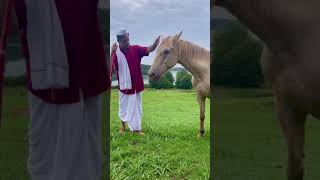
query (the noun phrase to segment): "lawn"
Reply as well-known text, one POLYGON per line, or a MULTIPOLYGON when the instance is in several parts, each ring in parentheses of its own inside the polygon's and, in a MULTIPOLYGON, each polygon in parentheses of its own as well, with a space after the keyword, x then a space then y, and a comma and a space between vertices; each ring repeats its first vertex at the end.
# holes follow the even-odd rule
POLYGON ((206 101, 206 120, 205 124, 206 130, 206 135, 202 138, 197 138, 197 134, 199 127, 199 112, 196 98, 195 91, 168 90, 145 90, 142 95, 143 105, 143 111, 142 128, 146 135, 142 137, 136 135, 132 135, 129 130, 123 135, 119 134, 120 121, 118 115, 118 92, 113 90, 111 96, 111 112, 110 119, 111 123, 110 127, 111 131, 111 163, 110 165, 111 179, 208 179, 210 167, 210 100, 206 101))
POLYGON ((28 147, 27 145, 28 141, 27 134, 28 118, 27 103, 26 90, 23 88, 5 88, 4 90, 3 103, 3 119, 2 126, 0 129, 0 180, 30 180, 26 169, 26 162, 28 147))
MULTIPOLYGON (((213 107, 214 111, 213 117, 214 123, 214 136, 215 180, 225 179, 232 180, 281 180, 286 179, 286 148, 280 127, 274 111, 272 94, 270 90, 260 89, 227 89, 217 88, 214 93, 213 107)), ((319 155, 320 147, 319 141, 320 133, 320 122, 309 117, 307 122, 305 164, 305 180, 309 180, 320 179, 320 153, 319 155)))

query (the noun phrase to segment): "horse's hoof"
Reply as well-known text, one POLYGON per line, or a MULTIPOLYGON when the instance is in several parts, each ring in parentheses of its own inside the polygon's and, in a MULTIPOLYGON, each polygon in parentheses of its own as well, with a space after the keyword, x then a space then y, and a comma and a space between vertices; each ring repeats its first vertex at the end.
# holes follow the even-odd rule
POLYGON ((205 131, 204 129, 200 129, 200 131, 199 131, 202 136, 204 135, 205 131))
POLYGON ((199 138, 204 137, 205 130, 203 129, 201 130, 199 130, 198 138, 199 136, 199 138))
POLYGON ((197 138, 203 138, 204 136, 204 135, 199 133, 197 136, 197 138))

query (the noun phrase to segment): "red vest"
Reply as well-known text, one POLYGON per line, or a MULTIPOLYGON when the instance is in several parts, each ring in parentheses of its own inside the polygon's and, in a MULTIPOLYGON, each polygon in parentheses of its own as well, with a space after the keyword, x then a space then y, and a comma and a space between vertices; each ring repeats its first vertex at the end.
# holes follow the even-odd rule
MULTIPOLYGON (((148 56, 149 54, 147 51, 147 47, 143 47, 136 45, 131 45, 133 46, 129 46, 128 50, 124 53, 125 57, 126 57, 130 72, 132 85, 132 89, 128 90, 120 90, 122 93, 127 94, 132 94, 143 91, 144 89, 144 85, 142 73, 141 68, 141 60, 143 56, 148 56)), ((119 83, 118 66, 116 53, 112 53, 112 59, 115 69, 116 67, 117 73, 117 77, 119 83)))
POLYGON ((63 104, 79 102, 80 98, 80 91, 82 91, 84 98, 96 96, 111 87, 111 83, 109 76, 109 69, 106 62, 108 56, 106 56, 97 14, 98 10, 98 0, 56 0, 56 6, 60 19, 64 36, 65 43, 69 66, 69 88, 56 90, 58 89, 36 90, 32 89, 30 77, 30 61, 28 52, 28 48, 26 36, 27 21, 25 0, 15 0, 15 6, 19 27, 21 34, 23 54, 26 59, 26 73, 27 87, 31 93, 47 102, 57 104, 63 104))

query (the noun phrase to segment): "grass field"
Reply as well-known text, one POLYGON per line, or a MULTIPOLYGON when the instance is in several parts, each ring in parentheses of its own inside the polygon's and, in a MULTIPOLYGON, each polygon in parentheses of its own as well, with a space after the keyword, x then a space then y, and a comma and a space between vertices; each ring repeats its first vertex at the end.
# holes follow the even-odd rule
MULTIPOLYGON (((4 88, 4 104, 3 121, 2 126, 3 125, 0 129, 0 180, 30 180, 30 178, 27 171, 26 164, 28 149, 27 126, 28 128, 29 118, 28 110, 27 91, 22 87, 17 87, 13 88, 4 88)), ((107 117, 107 112, 103 110, 103 119, 102 123, 103 131, 103 147, 105 153, 106 151, 107 131, 106 127, 107 117)), ((103 180, 107 179, 106 176, 106 155, 104 152, 104 163, 103 180)), ((103 108, 107 110, 106 98, 103 98, 103 108)))
POLYGON ((136 135, 132 135, 128 130, 123 136, 118 133, 120 125, 120 121, 118 117, 118 92, 113 89, 111 97, 111 127, 111 179, 208 179, 210 166, 210 111, 210 102, 208 99, 206 105, 206 133, 204 138, 197 138, 197 133, 199 126, 198 106, 196 100, 194 91, 164 90, 145 90, 142 95, 143 103, 143 111, 142 128, 146 135, 145 137, 140 137, 136 135))
MULTIPOLYGON (((286 148, 279 124, 275 117, 272 94, 269 90, 259 89, 216 89, 214 93, 213 107, 214 111, 213 115, 214 123, 214 136, 215 180, 225 179, 232 180, 282 180, 286 179, 286 148)), ((319 141, 320 133, 320 122, 309 117, 307 122, 305 163, 306 173, 305 171, 306 180, 311 180, 320 179, 320 145, 319 141)))
POLYGON ((29 179, 26 168, 26 160, 28 147, 27 146, 28 141, 27 138, 27 126, 28 122, 27 103, 26 91, 22 88, 6 88, 4 91, 3 119, 2 126, 0 129, 0 180, 27 180, 29 179))

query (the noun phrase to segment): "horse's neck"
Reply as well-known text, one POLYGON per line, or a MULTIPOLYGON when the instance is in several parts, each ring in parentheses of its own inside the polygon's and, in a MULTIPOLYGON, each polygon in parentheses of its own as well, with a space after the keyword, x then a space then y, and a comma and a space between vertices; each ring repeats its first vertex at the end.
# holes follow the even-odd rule
POLYGON ((189 54, 185 53, 188 52, 204 50, 199 47, 187 47, 188 48, 197 48, 195 49, 188 49, 187 50, 185 46, 184 49, 178 48, 178 63, 180 64, 186 69, 197 79, 203 79, 206 74, 208 73, 210 66, 210 53, 206 51, 204 55, 200 56, 194 53, 189 54))
POLYGON ((281 43, 275 41, 279 41, 274 36, 272 32, 271 33, 268 27, 270 27, 270 21, 267 23, 264 21, 266 17, 265 18, 266 14, 257 12, 262 10, 259 10, 263 8, 259 4, 261 0, 256 0, 256 2, 252 2, 255 0, 243 0, 245 1, 237 2, 233 1, 226 5, 226 8, 234 15, 243 23, 250 28, 250 30, 257 34, 264 42, 269 45, 271 44, 272 47, 275 47, 279 49, 283 47, 277 47, 275 46, 281 46, 281 43))
POLYGON ((225 5, 228 10, 229 10, 236 16, 265 42, 272 51, 276 53, 283 50, 294 50, 301 42, 306 34, 310 34, 310 27, 308 27, 312 25, 305 22, 312 21, 312 18, 317 11, 313 9, 312 5, 307 5, 309 1, 311 3, 316 7, 319 7, 319 3, 312 0, 306 0, 307 2, 300 1, 296 0, 271 0, 267 1, 261 0, 243 0, 241 1, 231 1, 230 4, 225 5), (288 8, 290 4, 292 7, 288 8))

